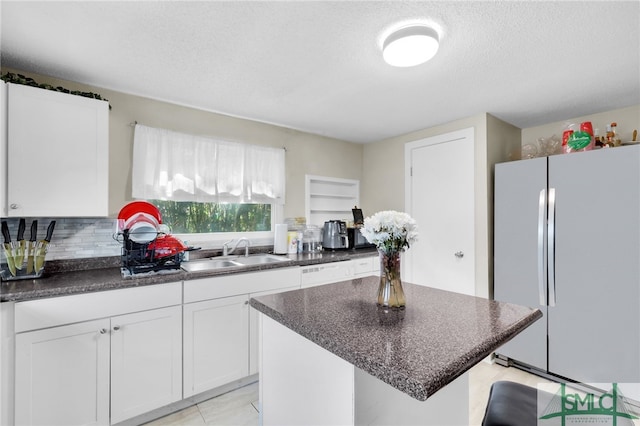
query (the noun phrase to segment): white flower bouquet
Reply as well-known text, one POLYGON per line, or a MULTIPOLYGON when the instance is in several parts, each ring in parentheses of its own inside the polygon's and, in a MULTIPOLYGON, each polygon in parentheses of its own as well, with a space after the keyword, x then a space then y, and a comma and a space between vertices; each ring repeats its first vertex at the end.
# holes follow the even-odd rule
POLYGON ((402 252, 409 248, 412 243, 417 240, 418 235, 416 221, 406 213, 394 211, 380 211, 369 217, 365 218, 363 227, 359 230, 364 237, 386 255, 391 255, 402 252))

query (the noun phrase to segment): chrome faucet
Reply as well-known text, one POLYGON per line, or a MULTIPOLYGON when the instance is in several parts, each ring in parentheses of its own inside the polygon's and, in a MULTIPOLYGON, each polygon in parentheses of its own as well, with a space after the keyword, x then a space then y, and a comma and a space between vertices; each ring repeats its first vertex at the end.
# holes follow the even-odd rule
POLYGON ((246 238, 243 237, 238 240, 236 244, 233 248, 229 250, 229 246, 228 245, 233 242, 233 239, 228 241, 223 244, 223 256, 226 256, 234 252, 242 242, 246 242, 245 249, 245 256, 249 256, 250 240, 246 238))

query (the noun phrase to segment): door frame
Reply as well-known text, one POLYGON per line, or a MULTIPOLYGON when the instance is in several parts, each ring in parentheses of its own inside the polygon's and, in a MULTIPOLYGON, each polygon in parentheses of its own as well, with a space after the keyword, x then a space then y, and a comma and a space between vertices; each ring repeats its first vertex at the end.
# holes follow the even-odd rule
MULTIPOLYGON (((473 148, 474 182, 475 180, 476 154, 475 131, 475 127, 468 127, 468 128, 457 130, 428 137, 405 143, 404 150, 404 168, 405 210, 409 215, 413 216, 412 179, 412 154, 414 150, 434 145, 465 139, 470 139, 472 143, 473 148)), ((474 209, 474 229, 476 228, 476 213, 477 205, 475 183, 474 184, 474 197, 473 201, 474 209)), ((475 256, 477 256, 477 230, 474 230, 473 242, 475 256)), ((405 276, 409 276, 406 264, 408 262, 403 262, 402 273, 405 276)), ((473 260, 474 282, 476 278, 477 270, 476 259, 473 260)), ((477 284, 474 293, 477 294, 477 284)))

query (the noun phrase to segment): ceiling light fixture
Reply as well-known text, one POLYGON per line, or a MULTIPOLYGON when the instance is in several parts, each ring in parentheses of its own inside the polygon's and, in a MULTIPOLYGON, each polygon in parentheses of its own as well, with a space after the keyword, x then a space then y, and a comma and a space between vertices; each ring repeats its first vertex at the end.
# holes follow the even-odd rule
POLYGON ((418 65, 426 62, 435 56, 439 47, 439 37, 437 32, 431 28, 423 25, 416 25, 401 28, 392 33, 384 40, 383 47, 383 59, 390 65, 398 67, 409 67, 418 65))

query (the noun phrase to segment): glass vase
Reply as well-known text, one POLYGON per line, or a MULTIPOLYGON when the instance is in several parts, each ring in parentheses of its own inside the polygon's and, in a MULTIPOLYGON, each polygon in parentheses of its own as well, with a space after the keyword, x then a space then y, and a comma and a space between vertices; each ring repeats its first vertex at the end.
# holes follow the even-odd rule
POLYGON ((400 309, 405 307, 406 302, 404 292, 402 286, 401 275, 400 252, 390 253, 379 251, 381 265, 380 270, 380 279, 378 292, 377 305, 384 308, 400 309))

